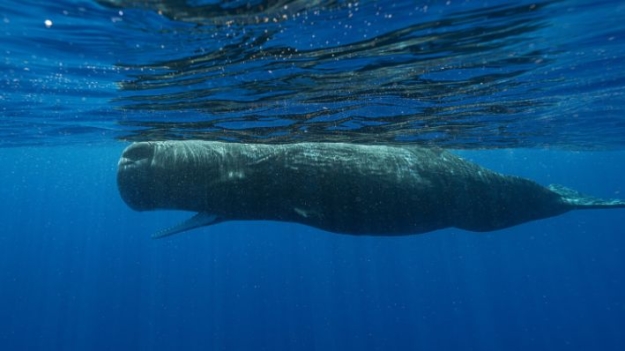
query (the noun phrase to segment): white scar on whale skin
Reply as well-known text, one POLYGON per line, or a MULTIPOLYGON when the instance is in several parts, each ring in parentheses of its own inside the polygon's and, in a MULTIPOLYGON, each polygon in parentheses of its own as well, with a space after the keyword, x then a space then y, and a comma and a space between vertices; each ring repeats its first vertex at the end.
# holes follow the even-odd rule
POLYGON ((303 143, 279 145, 243 144, 202 141, 163 141, 134 143, 123 152, 118 165, 118 187, 123 200, 133 209, 142 211, 164 209, 194 211, 196 215, 180 224, 158 233, 153 237, 162 237, 229 220, 268 220, 300 223, 331 232, 358 235, 399 235, 418 234, 449 227, 481 232, 497 230, 579 209, 624 208, 623 200, 602 200, 556 185, 545 187, 527 179, 499 174, 460 158, 444 150, 410 146, 364 145, 337 143, 303 143))

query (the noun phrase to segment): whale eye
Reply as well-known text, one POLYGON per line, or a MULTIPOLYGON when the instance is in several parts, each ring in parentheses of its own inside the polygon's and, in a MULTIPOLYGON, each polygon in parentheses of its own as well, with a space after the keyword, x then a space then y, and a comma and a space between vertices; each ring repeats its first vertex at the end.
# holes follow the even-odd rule
POLYGON ((136 143, 129 146, 123 153, 123 157, 132 161, 137 161, 145 159, 149 159, 153 157, 154 153, 154 146, 150 143, 141 142, 143 143, 136 143))

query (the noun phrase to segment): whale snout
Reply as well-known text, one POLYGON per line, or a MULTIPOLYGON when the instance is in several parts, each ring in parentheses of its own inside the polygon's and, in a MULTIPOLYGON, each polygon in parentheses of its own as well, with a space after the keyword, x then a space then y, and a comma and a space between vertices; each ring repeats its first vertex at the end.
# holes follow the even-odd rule
POLYGON ((153 143, 145 142, 141 142, 139 143, 135 143, 129 146, 124 150, 120 159, 118 165, 120 171, 124 170, 127 168, 137 167, 149 165, 153 158, 155 150, 155 146, 153 143))
POLYGON ((138 210, 145 210, 152 209, 154 205, 153 193, 152 189, 153 174, 151 165, 155 154, 155 144, 150 142, 139 142, 128 146, 123 152, 118 164, 117 181, 120 194, 123 200, 132 208, 138 210))

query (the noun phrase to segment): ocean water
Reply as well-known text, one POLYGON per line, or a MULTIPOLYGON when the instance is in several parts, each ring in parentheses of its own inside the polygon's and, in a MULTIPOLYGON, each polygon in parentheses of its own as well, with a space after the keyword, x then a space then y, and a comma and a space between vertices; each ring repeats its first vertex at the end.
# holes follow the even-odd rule
POLYGON ((625 198, 625 5, 618 1, 251 1, 25 1, 0 1, 0 317, 0 350, 625 350, 625 210, 578 211, 490 233, 474 233, 452 229, 405 237, 354 236, 334 234, 295 224, 268 222, 228 222, 153 241, 149 235, 190 216, 179 212, 133 212, 118 195, 115 175, 119 156, 130 141, 197 138, 238 142, 336 141, 416 144, 443 147, 488 168, 547 184, 556 183, 602 198, 625 198))

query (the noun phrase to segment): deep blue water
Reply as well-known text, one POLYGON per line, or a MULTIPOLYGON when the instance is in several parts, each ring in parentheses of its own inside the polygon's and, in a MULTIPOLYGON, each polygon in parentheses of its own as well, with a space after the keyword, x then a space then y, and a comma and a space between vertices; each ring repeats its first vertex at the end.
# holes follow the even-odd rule
MULTIPOLYGON (((144 349, 148 350, 253 349, 360 349, 585 350, 589 349, 620 350, 625 344, 624 258, 623 211, 580 211, 488 234, 477 234, 451 229, 422 235, 394 238, 341 236, 297 225, 265 222, 229 222, 160 240, 149 239, 150 234, 186 216, 182 214, 133 212, 126 207, 115 190, 115 163, 123 145, 113 146, 2 149, 0 153, 5 164, 0 176, 2 227, 0 239, 0 309, 2 313, 0 340, 3 350, 66 349, 144 349)), ((495 169, 532 178, 544 184, 554 181, 603 197, 622 195, 623 152, 581 153, 514 150, 474 153, 472 159, 495 169)))
POLYGON ((114 7, 89 1, 43 3, 38 1, 0 1, 0 37, 3 43, 0 77, 0 325, 0 350, 605 350, 625 350, 625 210, 579 211, 491 233, 478 234, 452 229, 405 237, 361 237, 333 234, 300 225, 268 222, 228 222, 155 241, 149 235, 189 216, 186 212, 132 212, 119 197, 115 180, 117 159, 129 140, 200 137, 238 141, 320 140, 414 142, 483 150, 455 152, 491 169, 532 179, 542 184, 556 183, 603 198, 625 198, 624 43, 623 5, 617 1, 591 2, 577 1, 539 2, 538 12, 526 11, 533 3, 478 2, 361 2, 356 10, 346 2, 322 2, 306 12, 297 1, 290 3, 292 13, 270 8, 260 14, 298 19, 257 25, 250 11, 235 15, 208 11, 193 16, 181 8, 153 10, 158 4, 114 7), (379 47, 362 40, 365 36, 378 39, 379 47), (225 56, 215 54, 214 46, 227 48, 225 56), (266 78, 267 69, 281 78, 266 78))

